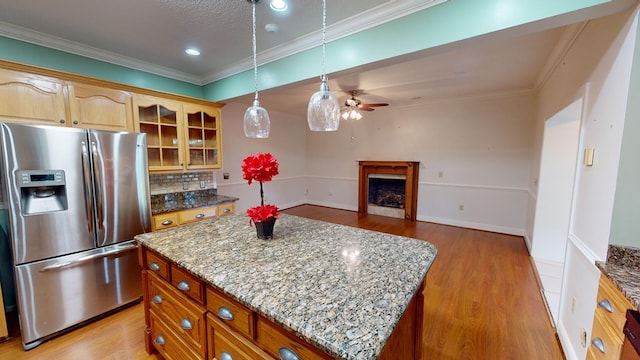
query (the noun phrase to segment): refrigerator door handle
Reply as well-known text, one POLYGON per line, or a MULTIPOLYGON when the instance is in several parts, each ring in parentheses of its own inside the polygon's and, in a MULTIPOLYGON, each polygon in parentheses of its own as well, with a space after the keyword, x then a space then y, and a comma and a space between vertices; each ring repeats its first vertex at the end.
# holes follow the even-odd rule
POLYGON ((104 217, 103 204, 102 173, 102 160, 97 148, 96 142, 92 140, 91 146, 94 162, 93 167, 95 183, 95 196, 97 216, 97 226, 99 232, 103 231, 103 225, 104 217))
POLYGON ((91 184, 90 167, 90 163, 88 150, 86 141, 81 141, 82 155, 82 162, 84 193, 86 210, 86 214, 88 226, 88 232, 93 234, 93 217, 92 213, 93 205, 92 196, 90 188, 91 184))
POLYGON ((128 244, 112 250, 84 256, 74 260, 56 263, 43 267, 39 272, 44 272, 81 264, 89 262, 99 258, 102 258, 110 256, 115 255, 135 249, 138 247, 136 244, 128 244))

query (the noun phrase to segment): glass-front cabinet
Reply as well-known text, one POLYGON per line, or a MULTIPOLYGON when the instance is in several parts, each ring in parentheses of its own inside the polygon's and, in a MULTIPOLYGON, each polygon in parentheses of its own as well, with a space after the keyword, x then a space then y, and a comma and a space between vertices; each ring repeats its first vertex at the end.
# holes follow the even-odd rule
POLYGON ((220 168, 220 133, 219 129, 220 123, 220 111, 218 108, 195 104, 183 104, 183 108, 186 118, 187 150, 187 169, 205 169, 220 168))
POLYGON ((201 104, 180 102, 151 96, 136 94, 134 98, 134 116, 139 127, 139 131, 147 134, 148 158, 150 172, 216 169, 221 168, 221 150, 220 111, 219 107, 201 104))

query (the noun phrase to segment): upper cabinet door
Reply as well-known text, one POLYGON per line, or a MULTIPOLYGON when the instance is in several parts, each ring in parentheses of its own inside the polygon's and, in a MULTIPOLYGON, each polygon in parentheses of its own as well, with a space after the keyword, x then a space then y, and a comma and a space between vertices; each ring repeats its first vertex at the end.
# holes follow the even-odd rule
POLYGON ((130 92, 72 82, 67 82, 66 87, 68 92, 70 113, 71 126, 76 127, 106 130, 134 132, 134 125, 132 105, 132 96, 130 92))
POLYGON ((184 132, 186 136, 185 143, 186 149, 185 149, 187 169, 219 169, 222 167, 221 158, 221 128, 220 109, 216 107, 197 104, 184 103, 183 106, 185 117, 184 128, 184 132))
POLYGON ((156 97, 138 94, 135 94, 133 99, 134 109, 134 118, 136 125, 141 133, 147 133, 148 159, 149 171, 180 171, 184 169, 185 164, 183 151, 182 116, 182 105, 178 102, 156 97))
POLYGON ((13 122, 18 121, 66 126, 65 106, 62 80, 49 77, 15 71, 0 69, 0 114, 0 120, 13 122))

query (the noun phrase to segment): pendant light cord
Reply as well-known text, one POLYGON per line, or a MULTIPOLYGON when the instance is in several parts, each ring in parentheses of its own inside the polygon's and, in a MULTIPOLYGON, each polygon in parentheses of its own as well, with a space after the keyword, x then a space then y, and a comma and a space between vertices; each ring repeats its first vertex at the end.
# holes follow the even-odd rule
POLYGON ((325 73, 325 67, 326 45, 326 0, 323 0, 323 4, 322 27, 322 72, 321 81, 327 81, 327 79, 325 73))
POLYGON ((256 51, 257 53, 256 40, 256 6, 257 0, 252 1, 252 10, 253 8, 252 14, 253 18, 252 23, 252 29, 253 55, 254 77, 254 82, 255 96, 254 100, 258 100, 257 69, 257 58, 256 51))

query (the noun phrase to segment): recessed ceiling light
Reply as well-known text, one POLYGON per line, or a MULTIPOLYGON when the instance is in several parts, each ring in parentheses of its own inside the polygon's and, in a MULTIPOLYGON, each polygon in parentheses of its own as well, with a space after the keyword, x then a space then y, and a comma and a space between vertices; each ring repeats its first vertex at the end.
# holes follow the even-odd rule
POLYGON ((265 31, 270 32, 276 32, 280 29, 279 28, 277 24, 270 23, 265 25, 265 31))
POLYGON ((188 48, 184 51, 189 55, 193 56, 197 56, 200 55, 200 51, 194 48, 188 48))
POLYGON ((270 5, 271 9, 275 11, 285 11, 289 8, 288 7, 287 3, 283 0, 271 0, 270 5))

